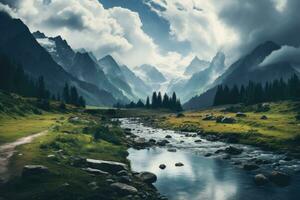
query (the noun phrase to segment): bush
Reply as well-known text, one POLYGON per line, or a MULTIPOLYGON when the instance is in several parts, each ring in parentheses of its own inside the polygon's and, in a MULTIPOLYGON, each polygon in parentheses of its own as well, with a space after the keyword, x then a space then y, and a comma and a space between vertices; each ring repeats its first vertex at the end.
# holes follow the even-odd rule
MULTIPOLYGON (((122 132, 121 131, 116 129, 111 130, 110 131, 108 127, 103 126, 99 126, 92 128, 92 130, 91 130, 94 137, 94 141, 95 139, 96 141, 101 140, 101 139, 114 144, 121 144, 121 136, 122 132)), ((85 130, 88 131, 90 130, 85 130)))
POLYGON ((179 118, 186 116, 182 113, 178 113, 176 117, 179 118))

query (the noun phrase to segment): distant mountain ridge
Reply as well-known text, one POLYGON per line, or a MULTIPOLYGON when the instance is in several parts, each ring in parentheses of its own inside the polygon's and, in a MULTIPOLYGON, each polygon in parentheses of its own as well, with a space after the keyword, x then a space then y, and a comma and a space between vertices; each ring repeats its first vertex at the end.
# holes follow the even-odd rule
POLYGON ((196 55, 193 60, 191 62, 186 68, 184 74, 185 75, 192 76, 192 75, 201 71, 207 68, 208 66, 209 68, 210 62, 204 60, 200 60, 196 55))
POLYGON ((210 84, 219 76, 225 71, 225 57, 224 53, 220 52, 218 52, 207 67, 203 70, 195 73, 188 79, 176 81, 178 82, 174 84, 169 86, 168 92, 170 93, 174 91, 180 96, 183 102, 187 101, 194 96, 198 94, 200 94, 207 90, 210 84))
POLYGON ((268 41, 264 43, 259 45, 253 50, 248 54, 244 56, 239 59, 228 68, 225 73, 215 80, 210 86, 211 89, 208 90, 204 93, 199 96, 195 96, 184 105, 184 109, 197 109, 212 106, 214 97, 216 92, 216 86, 220 84, 227 85, 230 87, 234 85, 239 85, 246 84, 250 81, 265 83, 264 82, 282 78, 286 80, 294 74, 299 75, 299 72, 293 68, 291 64, 287 62, 280 62, 276 63, 266 66, 260 66, 260 63, 262 63, 266 57, 270 55, 274 51, 278 50, 282 47, 272 41, 268 41))
POLYGON ((55 94, 62 91, 62 89, 66 82, 77 87, 79 93, 84 96, 88 104, 93 105, 110 105, 117 101, 111 94, 104 90, 101 90, 92 84, 81 81, 67 72, 53 60, 52 56, 38 43, 25 24, 19 19, 13 19, 6 13, 0 11, 0 53, 6 56, 23 67, 26 73, 33 77, 45 76, 44 77, 48 88, 55 94))

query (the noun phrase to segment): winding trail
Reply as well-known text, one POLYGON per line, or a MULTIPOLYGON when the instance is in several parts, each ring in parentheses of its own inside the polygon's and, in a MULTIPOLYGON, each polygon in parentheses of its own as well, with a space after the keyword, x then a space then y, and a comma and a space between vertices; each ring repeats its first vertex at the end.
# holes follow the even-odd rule
POLYGON ((7 168, 9 163, 9 159, 13 156, 16 151, 16 147, 20 145, 26 144, 31 142, 36 138, 48 133, 48 129, 44 131, 40 132, 29 136, 23 137, 13 142, 0 145, 0 182, 4 182, 8 180, 9 176, 9 175, 7 172, 8 168, 7 168))

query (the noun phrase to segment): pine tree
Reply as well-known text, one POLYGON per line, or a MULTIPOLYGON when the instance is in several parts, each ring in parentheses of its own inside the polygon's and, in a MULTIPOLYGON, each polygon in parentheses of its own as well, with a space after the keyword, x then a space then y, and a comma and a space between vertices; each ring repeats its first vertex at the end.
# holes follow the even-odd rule
POLYGON ((141 99, 140 98, 136 104, 136 107, 139 108, 143 108, 145 106, 141 99))
POLYGON ((63 90, 63 98, 64 102, 68 104, 69 102, 70 104, 70 95, 68 82, 67 84, 66 82, 63 90))
POLYGON ((78 93, 76 87, 72 86, 74 87, 71 87, 70 94, 70 103, 76 106, 79 106, 78 101, 79 98, 78 93))
POLYGON ((146 108, 149 109, 150 107, 150 101, 149 96, 147 96, 146 103, 146 108))
POLYGON ((157 106, 157 96, 156 92, 153 92, 152 97, 152 108, 157 108, 158 104, 157 106))
POLYGON ((161 92, 158 92, 157 101, 157 106, 158 108, 162 107, 162 99, 161 92))
POLYGON ((169 96, 165 93, 163 97, 162 106, 162 107, 167 108, 171 107, 169 105, 169 96))
POLYGON ((84 108, 86 105, 86 103, 83 97, 81 95, 78 100, 78 104, 79 106, 84 108))
POLYGON ((38 82, 37 89, 38 87, 37 97, 41 99, 45 99, 47 95, 46 96, 46 92, 44 80, 43 76, 40 76, 38 80, 38 82))

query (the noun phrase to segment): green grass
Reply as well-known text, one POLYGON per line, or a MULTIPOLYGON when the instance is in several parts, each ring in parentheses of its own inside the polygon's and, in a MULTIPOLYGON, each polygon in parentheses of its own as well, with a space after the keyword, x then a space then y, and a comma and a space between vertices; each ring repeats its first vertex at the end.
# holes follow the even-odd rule
POLYGON ((205 110, 189 112, 185 112, 183 117, 179 117, 172 115, 157 120, 156 124, 161 127, 182 130, 195 131, 204 130, 204 132, 212 134, 227 134, 234 135, 239 138, 240 142, 248 144, 261 145, 276 149, 287 149, 293 151, 300 151, 299 145, 294 145, 293 143, 300 135, 300 121, 297 121, 295 117, 299 111, 300 103, 296 102, 285 101, 283 102, 270 103, 270 110, 265 112, 257 112, 250 106, 244 108, 247 117, 241 117, 239 118, 235 117, 235 113, 226 111, 225 107, 210 108, 205 110), (208 121, 202 120, 206 114, 212 114, 215 116, 221 116, 234 117, 238 122, 234 124, 227 124, 217 123, 214 121, 208 121), (267 120, 261 120, 260 117, 265 114, 268 118, 267 120))
POLYGON ((60 119, 63 115, 61 114, 45 113, 41 115, 30 115, 22 117, 10 118, 12 117, 4 117, 0 118, 0 145, 4 143, 12 142, 20 138, 46 130, 60 120, 60 119))
MULTIPOLYGON (((65 120, 59 123, 47 134, 35 139, 32 143, 17 147, 18 153, 12 158, 9 169, 11 174, 13 174, 11 181, 0 189, 0 193, 3 197, 11 199, 32 199, 36 198, 41 199, 78 199, 82 198, 87 199, 105 199, 107 194, 112 194, 113 192, 105 181, 105 177, 101 176, 92 176, 78 168, 71 165, 73 157, 81 157, 117 161, 129 164, 127 158, 127 147, 122 144, 114 144, 103 139, 95 140, 92 129, 86 128, 92 126, 99 126, 105 122, 100 121, 97 117, 78 113, 79 119, 76 123, 65 120), (23 166, 27 164, 35 164, 47 166, 51 172, 51 175, 46 175, 42 177, 34 177, 29 179, 21 178, 20 176, 23 166), (97 182, 99 189, 95 191, 91 189, 87 184, 93 181, 97 182), (48 158, 47 155, 55 155, 55 158, 48 158), (66 182, 70 186, 63 186, 66 182)), ((118 127, 110 125, 109 131, 101 133, 104 135, 113 133, 118 134, 122 138, 123 136, 121 131, 118 127)))

